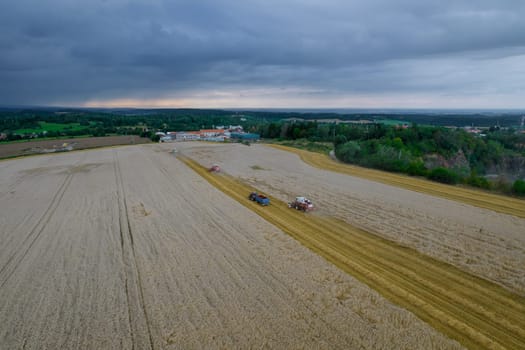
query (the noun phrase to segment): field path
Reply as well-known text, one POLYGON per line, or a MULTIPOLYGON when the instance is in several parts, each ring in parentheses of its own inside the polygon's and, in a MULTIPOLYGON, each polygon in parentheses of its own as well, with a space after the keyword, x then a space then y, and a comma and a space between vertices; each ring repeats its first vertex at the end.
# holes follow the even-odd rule
POLYGON ((179 156, 186 164, 212 184, 228 195, 265 218, 312 250, 413 313, 446 334, 456 339, 466 346, 473 349, 525 349, 525 298, 515 295, 496 285, 465 273, 458 269, 408 249, 335 219, 304 214, 287 208, 286 204, 273 198, 270 207, 262 207, 248 200, 246 195, 254 189, 228 175, 210 173, 203 167, 189 158, 179 156))

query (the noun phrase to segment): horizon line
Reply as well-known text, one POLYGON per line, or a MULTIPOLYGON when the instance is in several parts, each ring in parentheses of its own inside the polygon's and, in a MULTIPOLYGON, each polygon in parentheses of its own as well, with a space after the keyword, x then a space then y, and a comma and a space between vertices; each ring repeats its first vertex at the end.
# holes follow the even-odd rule
POLYGON ((0 105, 0 109, 68 109, 91 110, 103 109, 106 110, 119 110, 123 109, 130 110, 184 110, 188 109, 193 110, 213 110, 236 111, 309 111, 313 112, 320 111, 332 111, 333 114, 336 111, 423 111, 468 111, 485 112, 506 111, 525 112, 525 107, 519 108, 480 108, 466 107, 462 108, 452 107, 435 108, 429 107, 179 107, 143 107, 121 106, 116 107, 98 106, 71 106, 49 105, 0 105))

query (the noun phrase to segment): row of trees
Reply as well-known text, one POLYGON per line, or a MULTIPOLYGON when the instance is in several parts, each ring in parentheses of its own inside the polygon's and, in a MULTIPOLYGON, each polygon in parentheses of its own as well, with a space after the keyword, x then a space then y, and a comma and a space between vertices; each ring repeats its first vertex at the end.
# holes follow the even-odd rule
POLYGON ((233 113, 224 111, 184 110, 159 110, 138 112, 132 111, 118 111, 108 112, 71 110, 58 113, 54 111, 38 110, 40 111, 8 111, 0 112, 0 132, 6 135, 5 141, 9 141, 37 137, 59 137, 63 136, 72 137, 84 135, 97 136, 120 134, 133 134, 155 138, 155 131, 170 131, 195 130, 211 128, 218 125, 236 125, 241 124, 246 130, 255 130, 259 122, 258 120, 233 113), (42 130, 40 122, 77 125, 74 129, 65 127, 59 130, 42 130), (37 131, 33 133, 22 133, 17 130, 29 129, 37 131))

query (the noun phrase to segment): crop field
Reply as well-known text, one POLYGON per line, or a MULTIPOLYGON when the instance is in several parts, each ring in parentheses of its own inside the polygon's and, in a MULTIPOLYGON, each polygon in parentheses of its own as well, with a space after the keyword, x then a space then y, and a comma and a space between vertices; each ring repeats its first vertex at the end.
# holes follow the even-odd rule
POLYGON ((81 130, 86 129, 86 126, 83 126, 78 123, 70 123, 66 124, 60 123, 42 122, 38 122, 39 126, 38 128, 26 129, 19 129, 15 130, 15 134, 23 134, 40 133, 46 131, 61 131, 66 130, 77 131, 81 130))
POLYGON ((278 145, 271 145, 275 148, 295 153, 300 156, 303 161, 314 167, 349 175, 356 176, 411 190, 445 198, 484 208, 503 213, 525 218, 525 200, 489 193, 479 190, 467 189, 455 186, 450 186, 413 177, 401 175, 345 164, 335 161, 326 155, 278 145))
MULTIPOLYGON (((411 349, 461 349, 462 345, 429 325, 428 321, 393 303, 361 281, 364 270, 360 263, 371 256, 364 250, 354 262, 355 274, 335 262, 349 247, 328 261, 313 248, 318 236, 311 236, 311 244, 295 236, 283 225, 304 225, 306 233, 334 224, 334 231, 350 235, 356 230, 340 220, 320 217, 311 223, 284 207, 275 198, 265 219, 246 198, 243 187, 237 188, 238 200, 222 192, 231 184, 245 186, 235 178, 220 174, 216 177, 227 182, 211 184, 194 171, 204 173, 191 159, 187 164, 169 152, 171 145, 152 144, 64 153, 0 161, 0 347, 8 349, 218 349, 222 348, 411 349), (271 214, 280 209, 284 216, 271 214)), ((481 347, 522 345, 523 337, 516 327, 523 327, 523 320, 515 319, 524 303, 512 293, 505 294, 491 284, 484 299, 491 298, 503 308, 496 315, 509 311, 503 319, 488 322, 490 339, 475 336, 481 347)), ((365 234, 356 236, 355 244, 374 247, 391 257, 393 251, 384 240, 373 241, 365 234)), ((457 327, 461 330, 480 314, 467 309, 466 318, 457 327)), ((262 161, 260 167, 248 168, 252 171, 270 172, 262 161)), ((492 308, 476 311, 491 320, 492 308)), ((371 282, 382 280, 382 271, 370 276, 371 282)), ((474 279, 467 282, 474 287, 479 281, 474 279)), ((444 315, 445 323, 456 322, 444 315)), ((267 148, 286 156, 292 154, 267 148)), ((182 154, 191 153, 189 144, 182 154)), ((376 259, 374 267, 385 264, 376 259)))
POLYGON ((76 150, 101 147, 147 143, 152 142, 147 138, 131 135, 124 135, 123 136, 89 137, 68 138, 44 140, 20 141, 5 143, 0 143, 0 159, 5 158, 29 155, 49 152, 61 148, 65 145, 69 145, 76 150))

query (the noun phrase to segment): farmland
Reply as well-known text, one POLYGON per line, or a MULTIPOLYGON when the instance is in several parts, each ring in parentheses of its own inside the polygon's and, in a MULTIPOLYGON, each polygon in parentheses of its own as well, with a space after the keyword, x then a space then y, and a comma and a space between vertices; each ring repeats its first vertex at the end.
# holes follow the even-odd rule
POLYGON ((36 134, 44 132, 51 132, 49 131, 60 132, 65 130, 70 131, 80 131, 86 129, 86 126, 83 126, 79 123, 72 123, 68 124, 48 122, 42 121, 38 123, 38 127, 21 129, 18 129, 14 131, 17 134, 30 134, 34 133, 36 134))
POLYGON ((73 138, 67 138, 47 140, 37 141, 25 141, 0 144, 0 159, 5 158, 36 154, 41 153, 49 153, 57 150, 69 145, 73 149, 77 150, 100 147, 146 143, 150 142, 149 139, 133 135, 129 136, 119 136, 97 137, 73 138))
POLYGON ((525 218, 525 201, 521 199, 511 198, 478 190, 450 186, 431 182, 413 177, 396 174, 340 163, 326 155, 278 145, 271 145, 275 148, 295 153, 305 162, 314 167, 363 178, 403 188, 414 191, 450 199, 475 206, 492 210, 503 213, 525 218))
MULTIPOLYGON (((182 144, 177 147, 181 152, 205 165, 214 161, 227 170, 229 174, 254 187, 266 192, 283 201, 287 201, 299 194, 314 198, 319 207, 318 214, 336 218, 385 238, 415 249, 420 252, 505 286, 511 290, 525 296, 525 282, 523 270, 525 263, 525 238, 522 233, 525 226, 525 219, 515 216, 492 211, 443 198, 431 196, 412 190, 405 190, 385 184, 360 177, 314 168, 303 162, 298 155, 261 145, 244 146, 240 145, 190 145, 182 144)), ((341 164, 336 170, 359 169, 366 175, 370 170, 341 164)), ((507 203, 514 203, 513 211, 518 211, 525 201, 508 199, 507 203)), ((453 189, 448 193, 462 193, 453 187, 424 182, 442 188, 453 189)), ((376 172, 383 175, 383 182, 390 173, 376 172)), ((406 184, 418 184, 417 179, 407 178, 414 181, 406 184)), ((423 183, 419 182, 420 190, 423 183)))
MULTIPOLYGON (((284 203, 275 200, 271 209, 254 208, 262 216, 337 266, 355 276, 400 305, 407 308, 432 325, 471 348, 521 348, 525 340, 522 325, 524 320, 522 316, 525 309, 525 299, 487 282, 464 273, 460 270, 384 239, 379 236, 324 215, 306 217, 301 214, 296 217, 287 210, 284 203)), ((202 160, 210 156, 224 161, 227 169, 235 166, 227 160, 235 159, 235 164, 240 164, 234 172, 249 171, 244 168, 254 161, 260 162, 258 168, 262 178, 267 174, 278 172, 287 173, 285 169, 273 171, 267 160, 279 158, 280 154, 261 156, 268 150, 264 147, 255 151, 225 152, 226 160, 206 147, 185 151, 202 160), (241 160, 244 152, 246 158, 241 160)), ((251 187, 243 188, 243 184, 234 178, 211 176, 187 159, 188 164, 227 194, 240 200, 239 192, 249 192, 251 187)), ((309 197, 321 197, 320 193, 309 187, 307 179, 311 172, 292 160, 285 161, 281 158, 279 163, 281 167, 286 168, 285 164, 297 167, 296 174, 288 173, 307 193, 309 197)), ((276 186, 266 191, 273 193, 293 188, 293 184, 283 178, 273 182, 276 186)), ((327 208, 337 206, 337 193, 331 192, 329 197, 336 200, 326 204, 327 208)), ((522 276, 523 265, 515 265, 516 277, 522 276)), ((264 181, 258 180, 255 174, 251 181, 260 184, 255 188, 260 188, 264 181)), ((372 222, 377 219, 370 213, 367 218, 372 222)), ((466 258, 470 260, 469 251, 464 251, 466 258)), ((355 208, 349 206, 347 216, 355 208)), ((523 280, 517 280, 518 290, 523 280)), ((491 260, 485 268, 490 269, 491 260)), ((363 192, 363 183, 358 187, 363 192)), ((467 237, 460 240, 470 241, 467 237)), ((456 237, 462 232, 455 232, 456 237)), ((383 214, 378 210, 377 216, 383 214)))
POLYGON ((523 348, 524 342, 524 243, 522 218, 312 167, 290 152, 258 145, 178 143, 176 154, 171 153, 174 144, 154 144, 47 155, 0 162, 0 304, 0 343, 9 348, 122 348, 129 349, 228 348, 333 348, 398 349, 523 348), (287 209, 284 203, 298 194, 313 198, 319 210, 307 215, 287 209), (247 193, 254 187, 270 195, 273 204, 263 208, 247 200, 247 193), (217 162, 224 174, 208 174, 204 167, 217 162))

